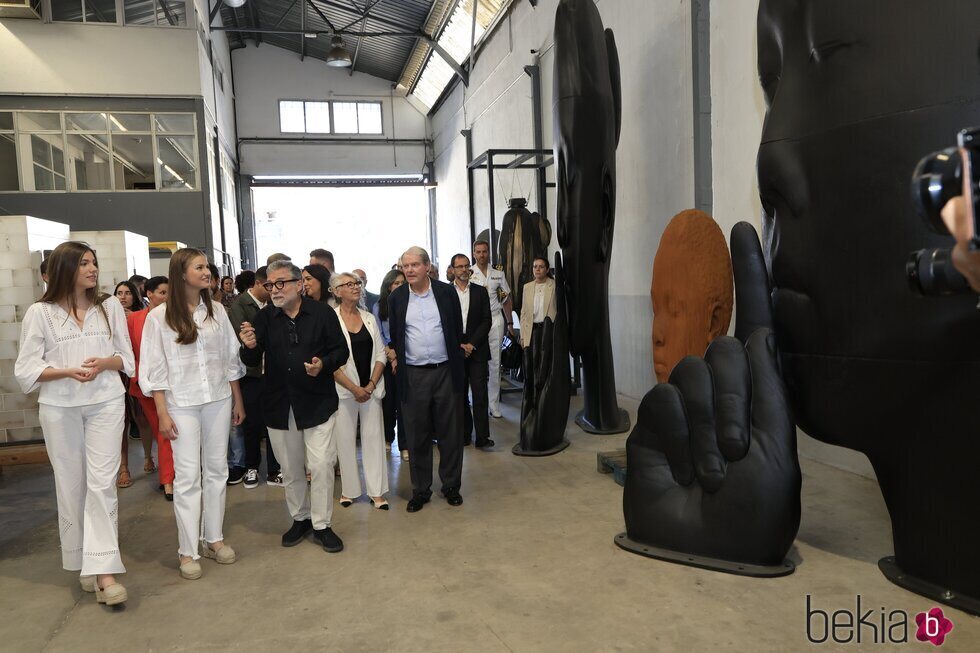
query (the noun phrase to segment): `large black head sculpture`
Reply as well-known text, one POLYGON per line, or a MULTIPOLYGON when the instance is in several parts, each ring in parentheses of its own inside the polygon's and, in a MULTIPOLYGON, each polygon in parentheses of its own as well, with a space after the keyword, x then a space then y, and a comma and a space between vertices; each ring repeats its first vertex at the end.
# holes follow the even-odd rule
MULTIPOLYGON (((773 327, 787 402, 799 426, 812 437, 866 453, 874 468, 892 520, 895 557, 882 560, 884 574, 904 587, 973 612, 980 612, 980 567, 975 558, 980 529, 976 506, 980 497, 980 427, 975 400, 980 384, 980 317, 975 296, 925 298, 915 295, 907 285, 903 266, 910 252, 923 247, 950 247, 952 239, 931 233, 915 212, 909 192, 910 176, 920 156, 953 144, 958 129, 980 123, 980 3, 970 0, 931 3, 918 0, 761 0, 758 18, 759 71, 768 106, 758 158, 759 187, 764 207, 762 251, 747 224, 738 225, 731 236, 738 314, 737 336, 751 347, 764 327, 773 327)), ((723 455, 699 456, 698 423, 690 426, 699 486, 713 496, 739 482, 735 472, 754 460, 737 446, 726 452, 726 424, 721 420, 718 430, 723 455)), ((639 523, 671 516, 652 510, 668 493, 649 480, 656 474, 648 464, 627 481, 627 527, 643 539, 660 536, 639 523)), ((629 437, 637 462, 664 449, 674 473, 670 483, 687 481, 678 448, 662 445, 672 426, 688 426, 689 417, 664 418, 661 410, 629 437)), ((656 387, 644 401, 680 395, 688 408, 730 381, 733 359, 705 363, 714 373, 701 388, 691 388, 691 378, 671 376, 671 385, 656 387)), ((759 469, 756 478, 769 485, 769 496, 796 491, 791 477, 777 480, 796 452, 788 450, 759 469)), ((793 515, 785 510, 785 529, 774 529, 770 542, 785 541, 793 515)), ((695 549, 704 542, 674 539, 665 546, 695 549)), ((726 537, 765 539, 765 535, 734 529, 726 537)), ((771 402, 764 419, 751 412, 753 424, 778 417, 771 402)), ((695 506, 699 520, 711 517, 695 506)), ((722 554, 740 550, 733 542, 722 554)), ((746 493, 759 484, 746 482, 746 493)))
POLYGON ((628 416, 618 408, 609 330, 608 305, 608 282, 615 218, 616 176, 616 151, 621 127, 621 98, 618 54, 611 30, 604 30, 594 0, 560 0, 555 20, 554 117, 554 144, 557 184, 557 225, 558 239, 565 258, 566 294, 569 312, 569 341, 571 352, 582 356, 585 408, 576 421, 589 432, 619 432, 629 427, 628 416))
POLYGON ((763 242, 771 276, 773 318, 790 399, 800 428, 816 438, 865 452, 875 469, 891 516, 897 565, 906 573, 955 593, 980 598, 980 565, 976 560, 980 479, 973 466, 980 457, 980 423, 975 402, 980 383, 980 319, 975 296, 922 298, 909 291, 902 268, 909 252, 920 247, 950 247, 951 239, 929 232, 910 202, 909 179, 919 157, 954 143, 956 130, 980 123, 980 4, 975 0, 887 0, 856 2, 845 0, 762 0, 759 13, 759 71, 768 106, 758 161, 759 184, 764 207, 763 242))

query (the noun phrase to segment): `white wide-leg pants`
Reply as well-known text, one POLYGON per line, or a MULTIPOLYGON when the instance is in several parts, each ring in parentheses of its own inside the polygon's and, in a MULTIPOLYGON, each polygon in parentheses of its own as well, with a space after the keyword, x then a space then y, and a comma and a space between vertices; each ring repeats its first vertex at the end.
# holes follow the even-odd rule
POLYGON ((490 330, 488 335, 490 352, 488 393, 490 413, 499 413, 500 383, 500 367, 501 345, 504 332, 504 320, 499 310, 493 316, 490 330))
POLYGON ((314 530, 321 530, 331 526, 333 504, 334 470, 337 460, 337 450, 334 432, 337 414, 332 415, 328 421, 314 427, 301 430, 297 428, 292 410, 289 411, 289 430, 268 429, 269 437, 281 467, 288 511, 294 521, 311 519, 314 530), (306 484, 306 469, 308 465, 311 476, 310 485, 306 484))
POLYGON ((76 407, 60 407, 43 404, 39 405, 39 420, 55 479, 63 569, 81 571, 82 575, 115 574, 125 572, 118 545, 118 504, 115 480, 120 467, 120 444, 125 414, 124 398, 120 396, 102 403, 76 407))
POLYGON ((389 491, 386 462, 385 458, 383 412, 381 399, 372 399, 360 404, 354 398, 339 400, 335 430, 342 483, 342 495, 352 499, 361 495, 361 486, 357 464, 356 443, 358 418, 360 418, 360 436, 366 489, 369 496, 373 497, 382 496, 389 491))
POLYGON ((174 508, 178 529, 179 555, 200 559, 199 543, 202 539, 209 543, 222 541, 228 471, 227 456, 231 419, 232 397, 192 407, 178 407, 168 404, 168 411, 177 428, 177 439, 172 442, 175 474, 174 485, 174 508))

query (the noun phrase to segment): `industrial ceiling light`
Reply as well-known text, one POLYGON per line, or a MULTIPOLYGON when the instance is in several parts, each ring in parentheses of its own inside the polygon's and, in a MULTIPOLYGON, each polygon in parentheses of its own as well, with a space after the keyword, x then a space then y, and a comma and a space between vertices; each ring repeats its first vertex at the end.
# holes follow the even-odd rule
POLYGON ((240 8, 245 4, 246 0, 224 0, 224 3, 228 6, 232 8, 240 8))
POLYGON ((327 65, 333 67, 350 67, 352 64, 352 59, 350 53, 345 49, 343 39, 339 36, 333 36, 331 40, 331 49, 328 54, 326 60, 327 65))

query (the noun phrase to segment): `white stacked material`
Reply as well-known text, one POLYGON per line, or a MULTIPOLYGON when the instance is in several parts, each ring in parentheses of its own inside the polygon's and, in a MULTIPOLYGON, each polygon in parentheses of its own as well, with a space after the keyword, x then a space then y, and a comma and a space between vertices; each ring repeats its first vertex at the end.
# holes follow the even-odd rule
POLYGON ((148 237, 123 230, 112 230, 110 231, 74 231, 70 233, 71 240, 84 241, 96 251, 99 267, 99 277, 100 289, 107 293, 113 293, 118 282, 127 280, 134 274, 151 277, 148 237))
POLYGON ((38 268, 44 255, 61 243, 69 240, 69 225, 25 216, 0 216, 0 443, 43 439, 37 416, 37 391, 26 396, 22 393, 14 375, 14 365, 18 350, 21 322, 28 307, 43 295, 43 286, 38 268))

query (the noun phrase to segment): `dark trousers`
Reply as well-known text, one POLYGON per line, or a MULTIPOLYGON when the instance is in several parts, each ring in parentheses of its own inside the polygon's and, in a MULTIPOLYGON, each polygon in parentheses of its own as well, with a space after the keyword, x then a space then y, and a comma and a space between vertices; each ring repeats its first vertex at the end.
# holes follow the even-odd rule
POLYGON ((240 379, 240 384, 246 416, 243 423, 245 446, 245 466, 249 469, 259 469, 261 461, 261 438, 267 438, 267 476, 274 476, 280 472, 280 465, 276 459, 264 420, 262 395, 264 383, 262 378, 245 376, 240 379))
POLYGON ((477 446, 485 443, 489 438, 489 415, 488 382, 489 378, 488 361, 470 357, 465 360, 465 381, 466 385, 462 394, 463 417, 463 438, 464 442, 471 440, 471 435, 475 425, 477 446), (472 394, 472 412, 468 400, 467 386, 472 394))
POLYGON ((398 450, 406 450, 408 446, 407 438, 405 434, 402 415, 398 405, 397 377, 391 370, 391 365, 389 361, 382 372, 385 383, 385 395, 382 401, 382 408, 386 443, 392 444, 395 440, 397 424, 398 442, 398 450))
POLYGON ((406 383, 408 388, 400 407, 408 441, 410 474, 413 486, 413 495, 427 497, 431 496, 432 474, 432 439, 437 439, 440 455, 439 472, 443 491, 460 488, 463 452, 462 437, 462 402, 460 390, 453 386, 452 374, 448 365, 433 369, 406 366, 399 367, 400 382, 406 383))

